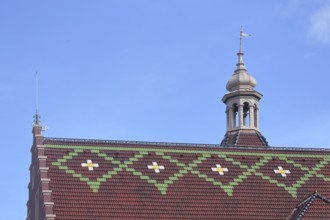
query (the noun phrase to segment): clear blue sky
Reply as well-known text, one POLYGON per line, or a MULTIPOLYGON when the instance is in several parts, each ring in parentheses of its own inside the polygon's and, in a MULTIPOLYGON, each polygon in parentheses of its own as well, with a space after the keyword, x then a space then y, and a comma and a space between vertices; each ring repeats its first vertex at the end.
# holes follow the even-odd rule
POLYGON ((39 108, 43 124, 51 127, 44 136, 57 137, 203 143, 219 143, 225 133, 225 106, 220 101, 226 91, 224 86, 236 67, 240 25, 244 25, 245 31, 253 35, 244 41, 245 63, 249 71, 258 81, 256 89, 264 95, 260 103, 260 129, 272 146, 309 147, 330 147, 330 104, 329 93, 330 73, 329 69, 330 53, 330 1, 315 0, 311 1, 271 1, 167 0, 96 0, 45 0, 17 1, 0 2, 0 95, 2 123, 1 127, 2 167, 3 179, 0 183, 0 195, 3 200, 0 210, 3 219, 24 219, 26 215, 27 187, 29 180, 30 149, 32 141, 31 129, 32 117, 35 112, 35 70, 39 72, 40 91, 39 108))

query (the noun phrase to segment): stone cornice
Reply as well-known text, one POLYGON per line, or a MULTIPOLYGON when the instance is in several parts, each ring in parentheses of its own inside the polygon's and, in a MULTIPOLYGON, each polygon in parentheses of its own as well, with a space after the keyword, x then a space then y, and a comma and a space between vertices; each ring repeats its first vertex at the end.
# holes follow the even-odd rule
POLYGON ((244 91, 236 90, 238 91, 231 92, 224 95, 222 99, 223 102, 226 103, 228 99, 241 96, 242 98, 242 96, 251 97, 251 96, 255 98, 259 101, 262 97, 263 95, 260 93, 254 90, 248 91, 249 90, 245 91, 244 91))

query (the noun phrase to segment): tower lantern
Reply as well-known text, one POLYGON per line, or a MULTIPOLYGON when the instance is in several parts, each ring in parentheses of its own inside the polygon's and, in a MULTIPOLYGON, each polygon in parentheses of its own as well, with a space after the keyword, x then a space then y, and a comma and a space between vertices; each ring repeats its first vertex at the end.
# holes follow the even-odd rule
POLYGON ((248 73, 243 61, 242 38, 250 35, 245 33, 241 29, 240 36, 240 48, 238 54, 237 52, 238 60, 236 69, 227 83, 226 88, 228 92, 222 99, 226 106, 226 123, 227 131, 221 144, 225 146, 268 146, 266 139, 261 134, 259 130, 259 120, 258 116, 259 108, 259 101, 263 95, 254 89, 257 83, 254 77, 253 77, 248 73))

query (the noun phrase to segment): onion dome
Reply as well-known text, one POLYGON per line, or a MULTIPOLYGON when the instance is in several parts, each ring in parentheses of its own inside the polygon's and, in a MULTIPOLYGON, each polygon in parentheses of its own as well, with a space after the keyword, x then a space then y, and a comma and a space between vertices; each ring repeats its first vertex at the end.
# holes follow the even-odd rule
POLYGON ((255 79, 255 78, 250 75, 249 74, 246 69, 242 59, 243 53, 240 51, 238 54, 237 52, 238 58, 237 68, 234 73, 231 77, 227 83, 226 88, 228 91, 243 90, 253 90, 257 83, 255 79))

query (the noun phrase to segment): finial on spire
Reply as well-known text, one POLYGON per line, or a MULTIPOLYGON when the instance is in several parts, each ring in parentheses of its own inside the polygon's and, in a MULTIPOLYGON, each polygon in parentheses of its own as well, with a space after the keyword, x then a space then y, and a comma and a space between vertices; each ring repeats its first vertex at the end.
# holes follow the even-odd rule
POLYGON ((240 33, 240 44, 239 53, 242 53, 242 43, 243 31, 243 27, 241 24, 240 33))
POLYGON ((241 68, 245 67, 244 66, 243 61, 243 56, 244 54, 242 48, 242 41, 243 37, 247 37, 251 36, 250 34, 246 33, 243 32, 243 26, 241 26, 240 33, 240 43, 239 52, 237 53, 238 57, 238 62, 237 66, 241 68))
POLYGON ((38 72, 36 72, 36 114, 34 116, 34 124, 32 125, 41 125, 41 123, 40 118, 41 118, 38 113, 38 72))
POLYGON ((251 34, 245 33, 243 31, 243 27, 241 24, 240 35, 240 44, 239 53, 243 53, 242 48, 242 41, 243 37, 247 37, 251 36, 251 34))

